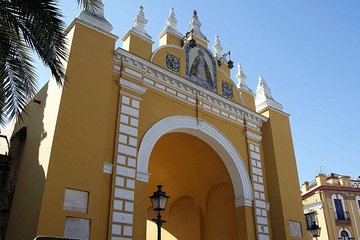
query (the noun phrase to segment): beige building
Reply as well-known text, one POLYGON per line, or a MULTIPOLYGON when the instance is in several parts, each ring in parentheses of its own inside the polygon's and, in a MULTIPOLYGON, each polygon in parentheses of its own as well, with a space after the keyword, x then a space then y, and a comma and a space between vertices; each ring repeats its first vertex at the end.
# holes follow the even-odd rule
POLYGON ((319 174, 313 181, 304 183, 301 189, 307 228, 311 226, 314 220, 318 224, 321 229, 321 234, 318 239, 326 240, 331 239, 353 239, 360 240, 360 179, 352 180, 347 176, 332 173, 330 174, 319 174))

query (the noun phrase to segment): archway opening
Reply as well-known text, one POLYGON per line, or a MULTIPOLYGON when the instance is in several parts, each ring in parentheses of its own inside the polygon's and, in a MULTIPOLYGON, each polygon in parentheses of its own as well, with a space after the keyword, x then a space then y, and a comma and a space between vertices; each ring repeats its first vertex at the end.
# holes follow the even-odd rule
MULTIPOLYGON (((237 238, 235 199, 234 190, 230 176, 224 163, 215 150, 212 149, 207 143, 192 135, 185 133, 174 132, 163 135, 156 143, 151 153, 148 168, 150 176, 148 186, 148 195, 150 196, 156 189, 156 184, 163 184, 163 190, 171 197, 168 203, 166 211, 162 214, 167 223, 162 226, 170 235, 164 232, 163 239, 174 240, 192 240, 205 239, 209 240, 222 239, 233 239, 237 238)), ((156 225, 147 223, 147 240, 157 239, 149 233, 156 231, 156 225)), ((155 217, 154 213, 151 208, 151 204, 148 200, 148 221, 155 217)))

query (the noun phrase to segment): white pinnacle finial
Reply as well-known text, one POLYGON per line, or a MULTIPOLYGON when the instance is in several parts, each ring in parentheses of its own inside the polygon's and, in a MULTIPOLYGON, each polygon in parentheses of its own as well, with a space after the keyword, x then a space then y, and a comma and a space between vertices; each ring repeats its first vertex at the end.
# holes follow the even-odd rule
POLYGON ((244 89, 249 91, 252 92, 251 90, 246 84, 247 77, 243 70, 242 66, 239 62, 238 64, 238 71, 236 75, 236 77, 238 81, 237 85, 238 89, 244 89))
POLYGON ((205 35, 202 33, 200 27, 201 27, 201 23, 198 18, 197 12, 195 9, 193 12, 192 18, 190 22, 190 30, 193 30, 194 33, 197 34, 203 38, 206 39, 205 35))
POLYGON ((220 58, 222 55, 223 48, 219 39, 219 36, 217 35, 216 34, 213 48, 215 52, 214 55, 215 57, 220 58))
POLYGON ((144 9, 142 5, 139 8, 138 14, 137 15, 134 19, 133 21, 134 27, 132 28, 140 33, 146 34, 145 26, 148 22, 148 21, 145 17, 145 15, 143 9, 144 9))
POLYGON ((260 76, 256 91, 256 97, 255 101, 256 107, 256 111, 258 111, 258 112, 265 108, 270 107, 281 111, 283 108, 283 106, 275 100, 272 96, 271 90, 270 88, 263 77, 264 76, 260 76))
POLYGON ((166 19, 166 23, 167 27, 174 28, 172 29, 177 30, 177 21, 176 17, 173 6, 170 10, 168 18, 166 19))

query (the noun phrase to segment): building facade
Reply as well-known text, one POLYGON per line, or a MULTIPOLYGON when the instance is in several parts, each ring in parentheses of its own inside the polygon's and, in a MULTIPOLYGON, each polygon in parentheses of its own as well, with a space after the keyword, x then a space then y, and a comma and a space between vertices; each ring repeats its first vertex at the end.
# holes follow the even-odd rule
POLYGON ((305 182, 301 187, 305 215, 308 229, 312 224, 314 220, 322 230, 319 239, 360 239, 360 180, 351 180, 350 177, 332 173, 330 174, 320 174, 311 182, 305 182))
POLYGON ((159 36, 159 47, 154 50, 152 37, 147 34, 144 8, 140 7, 133 26, 122 39, 123 47, 115 49, 117 38, 112 32, 111 24, 105 19, 103 7, 95 11, 84 10, 66 30, 70 52, 65 71, 70 81, 63 89, 50 80, 27 107, 28 116, 14 127, 13 136, 21 130, 26 132, 25 142, 20 155, 16 158, 20 163, 15 191, 7 226, 6 239, 31 239, 37 236, 54 236, 86 239, 137 240, 151 239, 151 224, 146 224, 154 217, 149 197, 156 189, 156 185, 162 184, 170 199, 162 217, 168 222, 163 225, 170 239, 188 240, 213 239, 306 239, 306 229, 299 190, 298 177, 288 114, 284 112, 281 104, 275 101, 265 80, 261 77, 255 94, 246 86, 246 76, 239 63, 236 84, 231 80, 230 73, 233 64, 222 51, 221 41, 216 36, 213 53, 208 47, 208 40, 201 30, 201 24, 195 10, 191 19, 189 32, 185 34, 178 32, 174 9, 170 10, 165 27, 159 36))

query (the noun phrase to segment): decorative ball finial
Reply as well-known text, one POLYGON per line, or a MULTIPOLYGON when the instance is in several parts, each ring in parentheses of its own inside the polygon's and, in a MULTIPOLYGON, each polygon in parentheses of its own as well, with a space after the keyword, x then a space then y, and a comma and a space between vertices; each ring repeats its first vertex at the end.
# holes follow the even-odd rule
POLYGON ((219 39, 219 36, 217 35, 216 34, 213 48, 215 52, 214 55, 215 57, 220 58, 222 55, 223 48, 219 39))
POLYGON ((172 29, 177 30, 177 21, 176 17, 173 6, 170 10, 168 18, 166 19, 166 23, 167 27, 174 28, 172 29))
POLYGON ((145 18, 144 9, 142 5, 139 8, 139 10, 137 16, 135 17, 133 21, 134 27, 136 30, 142 33, 144 33, 146 34, 145 26, 148 22, 149 21, 145 18))

